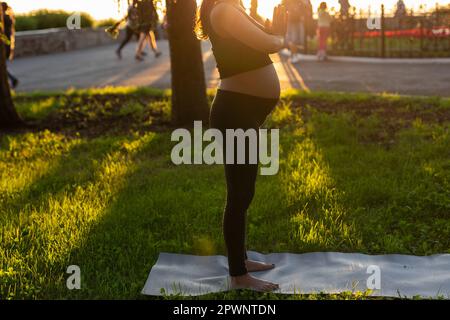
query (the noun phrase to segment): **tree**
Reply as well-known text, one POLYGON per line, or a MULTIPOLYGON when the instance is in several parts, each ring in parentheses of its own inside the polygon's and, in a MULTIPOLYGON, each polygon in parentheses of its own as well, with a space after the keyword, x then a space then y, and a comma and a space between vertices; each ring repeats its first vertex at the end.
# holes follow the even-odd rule
POLYGON ((0 5, 0 128, 15 128, 20 126, 24 124, 22 120, 15 109, 11 94, 9 85, 8 80, 6 68, 6 58, 5 47, 3 43, 4 39, 4 30, 3 11, 0 5))
POLYGON ((208 124, 209 115, 209 111, 206 93, 206 85, 204 71, 203 59, 200 42, 196 37, 194 32, 195 20, 197 5, 195 0, 166 0, 169 46, 170 46, 172 81, 172 120, 175 125, 193 125, 194 120, 200 120, 208 124))

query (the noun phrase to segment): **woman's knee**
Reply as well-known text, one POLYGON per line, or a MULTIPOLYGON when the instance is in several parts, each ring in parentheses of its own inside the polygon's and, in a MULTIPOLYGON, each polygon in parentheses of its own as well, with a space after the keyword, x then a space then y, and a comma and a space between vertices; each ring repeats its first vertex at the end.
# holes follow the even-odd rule
POLYGON ((250 205, 254 197, 255 193, 255 186, 250 186, 244 189, 239 188, 238 190, 229 191, 227 197, 227 207, 234 213, 245 212, 250 205))

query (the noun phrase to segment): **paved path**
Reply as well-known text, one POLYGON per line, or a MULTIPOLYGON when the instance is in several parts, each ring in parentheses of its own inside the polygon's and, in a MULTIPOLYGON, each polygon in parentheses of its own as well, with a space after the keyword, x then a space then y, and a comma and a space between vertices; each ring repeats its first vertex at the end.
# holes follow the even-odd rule
MULTIPOLYGON (((22 81, 18 91, 55 90, 66 89, 72 87, 79 88, 113 86, 151 86, 161 88, 170 88, 170 62, 167 42, 162 40, 159 44, 164 54, 158 59, 154 59, 151 54, 145 62, 139 63, 134 60, 133 55, 135 44, 130 44, 123 52, 124 59, 119 61, 114 53, 115 46, 105 46, 84 50, 65 53, 18 59, 11 64, 11 71, 22 81)), ((310 57, 306 57, 300 64, 294 66, 276 54, 274 60, 283 88, 308 88, 312 90, 329 90, 351 92, 384 92, 417 95, 431 95, 450 96, 450 63, 406 63, 400 62, 378 63, 368 60, 351 60, 341 59, 324 63, 319 63, 310 57)), ((215 62, 207 43, 204 43, 205 72, 209 87, 215 87, 218 82, 218 74, 215 68, 215 62)))

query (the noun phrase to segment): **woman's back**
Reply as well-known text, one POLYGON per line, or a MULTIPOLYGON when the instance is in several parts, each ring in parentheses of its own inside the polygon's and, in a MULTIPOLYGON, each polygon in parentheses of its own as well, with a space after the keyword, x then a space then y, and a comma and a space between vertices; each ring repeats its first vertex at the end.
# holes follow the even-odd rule
POLYGON ((9 39, 11 39, 12 34, 13 30, 13 20, 9 15, 5 14, 4 17, 4 30, 5 36, 9 39))
POLYGON ((149 23, 155 18, 156 13, 156 9, 152 0, 144 0, 137 2, 137 13, 139 21, 140 24, 149 23))

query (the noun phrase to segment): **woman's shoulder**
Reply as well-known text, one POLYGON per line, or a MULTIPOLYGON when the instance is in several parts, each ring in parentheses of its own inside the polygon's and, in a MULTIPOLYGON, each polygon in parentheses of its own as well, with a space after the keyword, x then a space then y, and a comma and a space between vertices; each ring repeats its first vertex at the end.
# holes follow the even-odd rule
POLYGON ((218 2, 212 7, 210 15, 216 19, 228 19, 242 15, 242 11, 234 5, 226 2, 218 2))
POLYGON ((210 13, 209 17, 211 26, 217 33, 223 37, 227 37, 227 32, 223 31, 226 30, 228 25, 236 23, 237 19, 241 19, 243 16, 241 10, 234 5, 224 2, 220 2, 215 4, 210 13))

